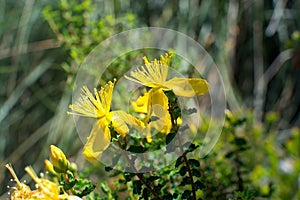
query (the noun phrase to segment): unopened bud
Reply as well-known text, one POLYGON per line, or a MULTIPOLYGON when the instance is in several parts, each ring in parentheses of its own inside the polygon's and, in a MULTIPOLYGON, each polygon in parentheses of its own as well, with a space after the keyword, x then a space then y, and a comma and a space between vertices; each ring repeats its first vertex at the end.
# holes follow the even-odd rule
POLYGON ((50 148, 50 161, 53 165, 56 172, 62 173, 66 172, 69 169, 70 165, 70 164, 62 150, 57 147, 53 145, 51 145, 50 148))
POLYGON ((53 165, 49 160, 45 160, 44 163, 46 171, 48 171, 48 173, 52 176, 57 176, 57 174, 55 170, 54 171, 54 166, 53 165))
POLYGON ((74 173, 77 173, 77 167, 76 163, 71 162, 73 163, 70 164, 70 171, 74 173))

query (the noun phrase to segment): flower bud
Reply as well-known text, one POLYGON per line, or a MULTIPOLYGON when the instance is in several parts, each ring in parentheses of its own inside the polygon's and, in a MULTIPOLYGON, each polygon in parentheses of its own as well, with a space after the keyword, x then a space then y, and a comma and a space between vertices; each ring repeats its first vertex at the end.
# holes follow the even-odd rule
POLYGON ((55 170, 54 171, 54 167, 52 163, 48 160, 44 160, 44 163, 46 171, 48 171, 48 173, 52 176, 57 176, 57 174, 55 170))
POLYGON ((77 173, 77 167, 76 163, 73 163, 73 161, 70 165, 70 171, 74 173, 74 174, 77 173))
POLYGON ((67 171, 69 169, 70 165, 69 161, 67 160, 65 155, 62 150, 57 147, 53 145, 51 145, 50 148, 50 161, 53 165, 56 172, 63 173, 67 171))

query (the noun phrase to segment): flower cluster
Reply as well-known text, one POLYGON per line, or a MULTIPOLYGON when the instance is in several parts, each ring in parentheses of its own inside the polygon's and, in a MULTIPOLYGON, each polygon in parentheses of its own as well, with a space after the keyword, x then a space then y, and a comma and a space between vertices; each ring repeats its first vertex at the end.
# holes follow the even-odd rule
POLYGON ((51 144, 50 151, 49 160, 45 160, 45 166, 47 173, 53 180, 46 178, 43 173, 39 178, 31 166, 28 166, 24 169, 27 173, 33 180, 36 184, 36 189, 32 190, 29 186, 19 180, 12 167, 11 164, 6 164, 5 166, 9 171, 13 177, 13 179, 16 183, 16 187, 12 187, 13 192, 11 193, 10 198, 12 200, 44 200, 48 199, 55 200, 80 200, 82 196, 86 195, 94 189, 94 187, 89 181, 80 179, 76 177, 76 167, 74 163, 70 164, 62 150, 55 146, 51 144), (83 192, 79 190, 85 190, 83 192))
POLYGON ((7 163, 6 168, 9 170, 13 177, 15 182, 17 183, 17 187, 13 187, 12 189, 14 190, 10 198, 13 200, 18 199, 31 200, 35 199, 40 200, 48 199, 59 200, 64 200, 69 199, 69 197, 66 193, 60 194, 60 186, 57 184, 49 180, 42 177, 40 179, 32 168, 33 167, 26 167, 25 170, 31 177, 35 182, 37 186, 37 189, 33 190, 27 185, 24 183, 20 182, 13 169, 11 165, 7 163))
POLYGON ((114 86, 116 80, 110 81, 98 91, 94 88, 94 95, 86 86, 82 87, 82 93, 80 99, 68 107, 73 111, 67 113, 87 117, 97 118, 85 145, 83 153, 87 159, 92 161, 100 157, 110 144, 112 139, 110 128, 113 128, 119 136, 125 137, 129 132, 129 127, 133 127, 141 132, 146 134, 145 136, 148 142, 152 141, 151 131, 154 129, 160 132, 168 134, 172 125, 168 105, 168 98, 165 93, 167 91, 172 91, 175 95, 185 97, 191 97, 204 94, 208 91, 208 84, 203 78, 181 78, 175 77, 171 79, 167 80, 169 67, 171 63, 172 53, 167 53, 158 60, 150 61, 144 56, 144 65, 131 72, 129 76, 125 76, 126 79, 143 85, 150 89, 137 99, 136 101, 132 102, 135 112, 140 113, 144 113, 146 117, 142 119, 138 119, 131 115, 121 110, 111 111, 111 103, 114 86))

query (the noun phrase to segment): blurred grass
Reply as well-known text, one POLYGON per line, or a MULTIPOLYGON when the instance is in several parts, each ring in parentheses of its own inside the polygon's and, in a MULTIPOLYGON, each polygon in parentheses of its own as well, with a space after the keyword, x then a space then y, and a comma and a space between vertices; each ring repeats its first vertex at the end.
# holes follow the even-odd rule
MULTIPOLYGON (((282 58, 286 63, 275 59, 286 49, 286 45, 294 31, 300 29, 300 2, 295 0, 287 1, 283 0, 273 1, 269 0, 261 1, 241 1, 235 0, 223 1, 211 0, 163 1, 159 0, 127 1, 116 0, 112 1, 96 0, 91 2, 94 8, 92 18, 104 18, 110 14, 114 19, 124 16, 128 12, 133 13, 137 19, 136 27, 145 26, 158 26, 174 29, 186 34, 203 45, 218 65, 225 84, 229 107, 234 110, 242 110, 247 107, 255 109, 260 113, 257 120, 261 121, 266 112, 271 110, 279 112, 283 117, 278 124, 278 128, 285 129, 300 125, 299 105, 300 101, 299 80, 300 76, 299 69, 293 68, 289 60, 293 54, 289 54, 282 58), (275 65, 278 69, 273 77, 262 82, 258 80, 268 68, 275 65)), ((74 129, 73 119, 65 114, 71 99, 71 87, 74 76, 82 58, 72 58, 70 51, 53 31, 43 16, 42 12, 46 6, 57 7, 59 1, 45 0, 41 1, 29 0, 21 1, 1 0, 0 5, 0 79, 1 83, 0 92, 0 185, 7 185, 10 177, 4 169, 4 163, 11 162, 15 167, 17 174, 24 174, 23 168, 27 165, 32 164, 38 169, 42 169, 43 161, 47 156, 49 144, 55 144, 63 148, 68 155, 80 158, 82 145, 74 129), (66 62, 70 67, 68 73, 65 69, 66 62)), ((122 30, 112 26, 107 33, 98 37, 102 40, 122 30)), ((92 46, 83 51, 82 57, 91 50, 92 46)), ((7 187, 1 187, 1 193, 5 192, 7 187)))
MULTIPOLYGON (((4 168, 4 164, 11 161, 15 167, 18 174, 23 175, 25 165, 33 164, 40 170, 43 164, 43 160, 47 157, 49 144, 55 143, 59 145, 65 145, 72 154, 72 149, 77 149, 80 144, 76 135, 73 131, 74 127, 72 121, 69 117, 65 116, 65 112, 70 101, 70 88, 66 86, 66 80, 67 76, 61 68, 60 64, 63 60, 65 53, 59 49, 52 49, 58 47, 58 43, 52 39, 54 36, 41 13, 46 4, 50 2, 42 1, 29 1, 1 1, 1 8, 3 8, 1 24, 0 64, 1 72, 0 122, 1 126, 0 135, 1 144, 0 157, 1 162, 0 173, 0 179, 1 185, 7 185, 10 178, 4 168), (72 143, 65 141, 69 141, 72 136, 72 143)), ((5 191, 6 187, 1 187, 1 192, 5 191)))

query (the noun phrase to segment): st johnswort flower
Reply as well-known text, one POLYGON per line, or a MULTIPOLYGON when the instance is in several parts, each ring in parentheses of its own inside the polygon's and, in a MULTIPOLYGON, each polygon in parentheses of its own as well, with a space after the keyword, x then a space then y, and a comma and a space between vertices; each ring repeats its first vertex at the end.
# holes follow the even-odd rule
POLYGON ((45 199, 60 200, 65 200, 69 199, 68 195, 66 193, 60 194, 60 190, 61 190, 60 186, 58 184, 51 181, 42 177, 40 178, 38 177, 32 167, 29 166, 25 168, 25 170, 35 182, 37 186, 37 187, 36 191, 35 189, 32 196, 39 200, 45 199))
MULTIPOLYGON (((145 66, 141 66, 135 70, 131 71, 130 76, 125 76, 127 79, 151 88, 147 93, 137 99, 133 104, 136 111, 140 112, 147 113, 146 121, 150 121, 150 117, 153 116, 157 117, 159 119, 149 123, 148 127, 152 127, 162 132, 169 133, 171 126, 170 114, 168 112, 168 99, 163 91, 167 91, 172 90, 175 95, 185 97, 192 97, 197 95, 201 95, 205 94, 208 90, 208 85, 207 81, 201 78, 179 78, 175 77, 169 80, 167 80, 169 66, 172 57, 172 53, 166 53, 165 56, 161 56, 160 60, 156 60, 149 62, 145 56, 144 61, 145 66)), ((150 131, 148 131, 147 136, 148 141, 151 141, 150 131)))
POLYGON ((86 86, 82 87, 82 93, 80 99, 76 103, 69 106, 69 108, 74 112, 67 112, 70 114, 94 118, 98 119, 94 124, 89 137, 87 138, 87 142, 84 147, 84 155, 88 160, 92 161, 101 156, 102 152, 107 149, 110 143, 111 139, 111 135, 109 127, 111 124, 117 133, 124 137, 128 134, 129 130, 128 125, 138 128, 144 126, 141 122, 132 116, 121 110, 114 111, 110 111, 112 97, 115 80, 113 82, 109 81, 107 84, 98 91, 94 88, 94 96, 86 86))
POLYGON ((10 197, 12 198, 10 199, 30 199, 32 192, 29 186, 21 182, 20 181, 14 171, 11 165, 12 164, 7 164, 4 166, 8 169, 17 185, 17 187, 13 187, 12 189, 14 190, 10 197))
POLYGON ((13 187, 13 192, 11 195, 11 200, 16 200, 20 199, 25 200, 43 200, 47 199, 58 200, 65 200, 69 199, 69 197, 66 193, 60 194, 61 189, 59 185, 47 179, 43 178, 39 178, 31 167, 26 167, 25 170, 31 177, 35 182, 37 186, 37 189, 33 190, 31 190, 29 186, 24 183, 20 182, 11 165, 7 163, 6 167, 10 172, 13 177, 15 182, 17 183, 17 187, 13 187))

